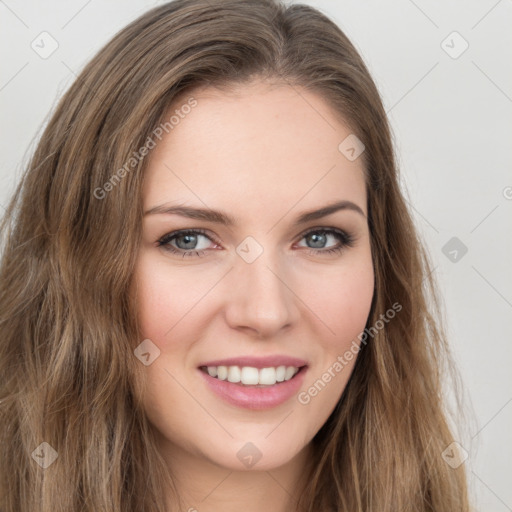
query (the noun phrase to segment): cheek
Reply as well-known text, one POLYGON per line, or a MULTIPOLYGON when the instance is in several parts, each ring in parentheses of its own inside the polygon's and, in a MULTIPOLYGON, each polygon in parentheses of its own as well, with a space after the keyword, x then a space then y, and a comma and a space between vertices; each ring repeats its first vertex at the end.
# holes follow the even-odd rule
POLYGON ((308 307, 315 315, 318 326, 318 342, 322 343, 323 347, 327 354, 331 355, 337 351, 344 350, 346 345, 350 345, 353 339, 364 330, 370 310, 374 292, 374 278, 373 265, 369 254, 364 258, 351 261, 335 270, 331 268, 317 273, 308 279, 302 281, 300 293, 308 307))
POLYGON ((151 339, 163 341, 168 338, 169 331, 185 316, 192 306, 198 302, 204 293, 201 286, 196 285, 201 279, 196 280, 195 284, 191 285, 190 276, 179 269, 172 269, 160 263, 156 263, 149 257, 143 258, 139 261, 137 271, 138 293, 138 311, 140 328, 143 336, 151 339))
POLYGON ((349 267, 326 280, 323 294, 310 294, 308 305, 312 311, 318 312, 319 331, 326 334, 316 336, 315 341, 318 345, 319 363, 313 367, 297 399, 299 411, 303 416, 307 432, 306 439, 312 438, 327 420, 342 396, 356 362, 360 347, 359 337, 366 325, 374 292, 374 277, 372 263, 349 267))

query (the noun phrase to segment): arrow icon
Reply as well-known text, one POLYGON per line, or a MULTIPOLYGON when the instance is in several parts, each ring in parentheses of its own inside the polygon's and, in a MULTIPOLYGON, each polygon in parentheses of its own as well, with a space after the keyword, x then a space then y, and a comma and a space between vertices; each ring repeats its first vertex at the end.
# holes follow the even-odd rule
POLYGON ((442 457, 447 464, 454 469, 458 467, 469 457, 469 453, 458 443, 454 441, 448 446, 446 448, 441 454, 442 457))
POLYGON ((446 37, 440 44, 440 45, 443 50, 449 57, 453 59, 458 59, 469 47, 469 43, 458 31, 454 31, 449 34, 446 37))
POLYGON ((43 442, 31 453, 31 456, 38 465, 44 469, 48 468, 57 458, 58 454, 49 443, 43 442))
POLYGON ((141 343, 139 344, 134 351, 135 356, 146 366, 148 366, 154 362, 154 360, 160 356, 160 350, 150 339, 146 339, 141 343))
POLYGON ((237 453, 238 458, 246 468, 250 468, 256 464, 261 459, 262 455, 261 451, 251 442, 247 442, 237 453))
POLYGON ((248 236, 243 240, 238 245, 236 249, 237 254, 247 263, 251 263, 257 259, 263 252, 263 248, 252 236, 248 236), (249 247, 249 243, 251 244, 249 247))
POLYGON ((338 150, 350 161, 354 161, 365 151, 365 146, 363 142, 354 134, 349 134, 338 146, 338 150))
POLYGON ((452 237, 441 249, 444 255, 453 263, 458 263, 465 255, 468 251, 468 247, 457 237, 452 237))

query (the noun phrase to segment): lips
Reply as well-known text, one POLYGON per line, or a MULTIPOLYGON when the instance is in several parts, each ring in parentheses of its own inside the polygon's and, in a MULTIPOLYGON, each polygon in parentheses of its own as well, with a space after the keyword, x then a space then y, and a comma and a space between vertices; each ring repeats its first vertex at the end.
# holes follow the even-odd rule
POLYGON ((199 365, 198 370, 209 390, 226 402, 237 407, 255 410, 268 409, 284 403, 296 395, 302 385, 308 366, 306 361, 302 359, 283 355, 256 357, 247 356, 205 361, 199 365), (260 373, 260 379, 266 380, 268 376, 263 377, 263 373, 272 374, 273 370, 278 368, 287 368, 286 375, 276 379, 277 371, 273 373, 267 385, 256 384, 257 380, 251 380, 250 385, 245 385, 243 372, 247 370, 251 375, 260 373), (232 379, 231 371, 236 372, 242 370, 242 383, 239 378, 232 379), (222 369, 225 373, 226 369, 230 370, 229 381, 225 375, 217 376, 217 371, 222 369))

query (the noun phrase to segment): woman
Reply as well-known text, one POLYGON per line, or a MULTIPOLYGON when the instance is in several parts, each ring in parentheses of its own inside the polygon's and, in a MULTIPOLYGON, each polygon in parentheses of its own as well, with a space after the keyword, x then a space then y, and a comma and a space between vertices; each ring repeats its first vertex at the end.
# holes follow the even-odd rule
POLYGON ((400 190, 390 131, 378 91, 357 51, 335 24, 313 8, 302 5, 285 6, 272 0, 244 1, 176 0, 148 12, 116 35, 87 66, 62 99, 4 216, 1 279, 0 407, 2 431, 0 485, 2 511, 234 510, 313 511, 469 511, 463 465, 448 465, 443 454, 454 440, 445 415, 440 381, 450 354, 436 315, 440 315, 430 265, 400 190))

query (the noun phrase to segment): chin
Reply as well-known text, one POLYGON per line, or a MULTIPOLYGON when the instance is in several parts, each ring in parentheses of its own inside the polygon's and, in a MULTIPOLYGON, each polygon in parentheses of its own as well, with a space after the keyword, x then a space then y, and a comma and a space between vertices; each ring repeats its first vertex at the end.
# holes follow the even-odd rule
POLYGON ((266 431, 243 439, 237 438, 227 440, 211 441, 207 448, 201 451, 201 455, 215 465, 220 466, 231 471, 265 471, 274 470, 286 465, 299 455, 306 446, 301 443, 295 442, 291 439, 277 435, 274 440, 266 431))

